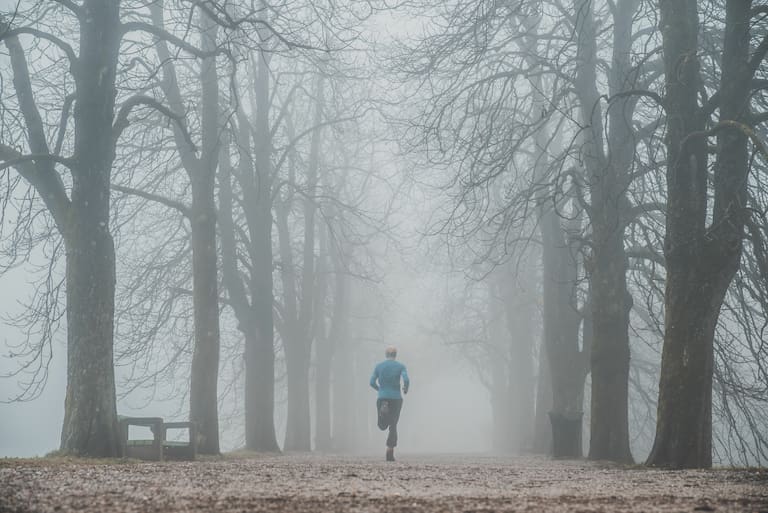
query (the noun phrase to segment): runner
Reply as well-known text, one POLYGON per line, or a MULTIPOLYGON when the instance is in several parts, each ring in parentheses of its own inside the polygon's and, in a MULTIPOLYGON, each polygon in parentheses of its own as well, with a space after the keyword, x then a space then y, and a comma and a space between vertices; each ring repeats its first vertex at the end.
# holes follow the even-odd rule
POLYGON ((393 346, 388 346, 385 351, 386 360, 376 365, 370 380, 370 386, 378 391, 377 405, 378 426, 382 431, 389 429, 386 445, 386 461, 395 461, 394 452, 398 440, 397 427, 403 402, 400 390, 401 376, 402 378, 402 392, 407 395, 410 383, 406 368, 402 363, 396 361, 397 349, 393 346))

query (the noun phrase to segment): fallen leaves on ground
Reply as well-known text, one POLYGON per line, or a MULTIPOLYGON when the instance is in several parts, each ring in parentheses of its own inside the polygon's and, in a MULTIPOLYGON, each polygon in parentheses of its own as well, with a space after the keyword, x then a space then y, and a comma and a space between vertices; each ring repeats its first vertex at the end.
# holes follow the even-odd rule
POLYGON ((268 455, 187 462, 112 462, 74 461, 66 459, 0 460, 0 513, 11 512, 259 512, 263 511, 328 512, 346 511, 367 512, 522 512, 526 511, 581 512, 691 512, 700 511, 768 513, 768 470, 667 470, 603 465, 584 461, 557 461, 540 457, 422 456, 401 455, 396 463, 387 463, 375 457, 312 455, 268 455))

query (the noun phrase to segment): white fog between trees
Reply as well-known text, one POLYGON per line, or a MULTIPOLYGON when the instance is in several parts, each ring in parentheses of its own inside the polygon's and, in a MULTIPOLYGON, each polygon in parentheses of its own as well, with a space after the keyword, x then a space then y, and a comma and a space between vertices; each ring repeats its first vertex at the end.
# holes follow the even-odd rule
POLYGON ((768 188, 768 62, 768 4, 755 0, 383 0, 5 0, 0 3, 0 370, 0 455, 41 455, 54 450, 78 456, 111 457, 119 454, 118 414, 195 421, 200 454, 229 451, 366 453, 380 448, 369 376, 388 345, 396 345, 412 379, 400 426, 403 452, 536 454, 686 468, 763 465, 768 461, 768 188))

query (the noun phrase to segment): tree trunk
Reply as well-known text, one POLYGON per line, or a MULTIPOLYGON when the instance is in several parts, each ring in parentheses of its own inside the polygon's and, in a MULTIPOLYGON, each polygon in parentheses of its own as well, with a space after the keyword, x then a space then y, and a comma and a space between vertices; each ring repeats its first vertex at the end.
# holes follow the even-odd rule
POLYGON ((714 333, 724 292, 721 283, 714 283, 713 275, 704 275, 696 270, 672 272, 668 263, 668 271, 665 301, 665 328, 656 437, 648 462, 653 465, 671 466, 678 468, 695 468, 710 467, 712 463, 712 386, 714 333))
MULTIPOLYGON (((590 459, 631 462, 628 423, 628 390, 630 355, 628 328, 632 300, 626 285, 627 259, 624 249, 624 221, 621 210, 627 203, 624 192, 628 185, 627 177, 635 153, 631 125, 633 110, 630 98, 616 100, 609 111, 608 158, 604 148, 603 112, 597 87, 597 35, 594 17, 594 6, 592 0, 576 0, 574 8, 577 13, 578 67, 575 85, 580 104, 582 123, 588 128, 584 132, 584 161, 589 176, 590 192, 590 219, 592 227, 592 254, 587 266, 593 326, 593 341, 591 349, 591 402, 590 459)), ((636 7, 636 0, 620 0, 614 9, 613 44, 613 57, 609 75, 609 83, 612 95, 624 92, 629 84, 632 18, 636 7)))
MULTIPOLYGON (((355 383, 353 372, 354 365, 349 340, 349 315, 350 295, 349 278, 346 273, 344 258, 348 258, 343 249, 338 246, 343 242, 338 241, 330 245, 329 252, 334 273, 335 293, 333 311, 329 337, 335 347, 332 365, 333 374, 332 387, 332 446, 335 451, 343 452, 350 450, 354 447, 354 424, 353 417, 355 397, 352 393, 355 383)), ((329 215, 332 220, 338 219, 333 215, 329 215)))
POLYGON ((296 267, 293 262, 290 233, 288 223, 288 213, 290 206, 290 199, 278 207, 277 216, 277 226, 281 260, 280 271, 284 294, 283 321, 281 334, 284 348, 287 376, 287 412, 284 451, 311 451, 309 388, 308 374, 309 370, 309 354, 311 346, 300 323, 297 301, 296 267))
POLYGON ((218 404, 217 389, 219 357, 219 320, 218 299, 215 207, 212 202, 213 188, 212 177, 200 180, 193 176, 193 196, 191 228, 193 264, 193 299, 195 326, 195 340, 191 370, 190 393, 190 420, 197 423, 198 451, 203 454, 219 454, 218 419, 217 408, 218 404))
POLYGON ((559 219, 553 210, 542 213, 540 219, 543 247, 543 318, 545 347, 552 377, 552 410, 549 415, 552 426, 553 446, 553 457, 582 458, 581 427, 583 412, 583 390, 588 368, 588 351, 580 351, 578 338, 580 318, 575 306, 576 266, 575 256, 567 245, 559 219))
POLYGON ((667 161, 668 209, 664 251, 667 268, 665 299, 665 328, 660 381, 656 438, 647 464, 684 468, 710 467, 712 463, 712 385, 715 329, 724 296, 739 266, 746 213, 746 188, 749 163, 747 135, 740 125, 749 114, 748 106, 753 72, 750 68, 750 26, 751 2, 729 0, 726 4, 720 97, 720 124, 713 183, 712 224, 707 228, 708 176, 708 146, 704 131, 705 121, 695 95, 690 94, 691 86, 700 83, 698 48, 698 5, 694 0, 666 1, 660 3, 665 70, 666 107, 668 112, 667 161))
MULTIPOLYGON (((115 255, 113 241, 108 229, 109 181, 98 173, 99 169, 95 165, 90 172, 82 172, 82 177, 90 175, 91 180, 84 180, 81 186, 73 190, 66 240, 67 256, 66 264, 67 304, 68 366, 64 424, 61 443, 62 450, 76 455, 98 457, 118 456, 119 447, 113 363, 113 339, 115 276, 115 255)), ((81 155, 81 163, 86 167, 88 157, 81 155)))
MULTIPOLYGON (((322 131, 319 127, 323 114, 323 76, 317 76, 313 122, 314 129, 311 140, 307 173, 306 195, 304 202, 304 241, 302 252, 301 294, 297 294, 296 269, 293 260, 288 219, 293 193, 289 194, 279 211, 278 225, 281 260, 281 274, 285 296, 284 341, 288 383, 288 407, 285 449, 295 451, 311 451, 311 434, 309 390, 309 369, 312 343, 313 305, 315 297, 315 233, 316 193, 320 160, 320 147, 322 131)), ((293 173, 289 171, 290 186, 296 187, 293 173)))
MULTIPOLYGON (((273 293, 272 216, 270 191, 268 187, 260 187, 255 192, 256 199, 252 214, 248 218, 253 256, 252 273, 249 285, 251 298, 251 322, 247 324, 249 331, 246 335, 245 362, 246 373, 245 401, 246 425, 246 447, 252 451, 279 452, 275 429, 274 415, 275 403, 274 395, 275 379, 274 326, 273 309, 274 298, 273 293)), ((269 153, 258 168, 265 169, 269 160, 269 153)), ((265 176, 260 176, 259 183, 268 183, 265 176)))
POLYGON ((284 294, 284 318, 281 332, 285 354, 287 377, 287 412, 284 451, 311 451, 309 388, 309 357, 311 346, 301 325, 298 310, 297 299, 296 268, 293 262, 290 233, 288 225, 288 211, 290 207, 290 199, 284 204, 279 206, 277 213, 277 223, 281 260, 280 271, 284 294))
POLYGON ((552 410, 552 380, 550 373, 548 362, 548 358, 542 340, 539 351, 537 384, 536 395, 534 429, 533 452, 537 454, 551 454, 552 450, 552 434, 551 425, 548 416, 548 412, 552 410))
POLYGON ((61 443, 62 451, 83 456, 111 457, 119 455, 119 432, 117 422, 113 357, 114 296, 115 290, 115 255, 113 242, 109 229, 110 181, 113 158, 112 125, 116 92, 115 81, 120 38, 119 0, 90 0, 83 3, 80 30, 80 55, 76 77, 75 128, 75 146, 76 164, 74 168, 70 210, 64 235, 67 255, 66 271, 67 301, 67 385, 61 443))
POLYGON ((353 377, 354 363, 347 334, 345 333, 334 339, 337 346, 333 362, 333 371, 332 392, 333 396, 332 409, 332 445, 335 452, 349 452, 355 445, 355 420, 353 414, 355 410, 355 397, 353 393, 355 382, 353 377))
POLYGON ((246 367, 245 400, 246 448, 253 451, 270 452, 279 452, 274 425, 274 360, 273 333, 264 331, 270 327, 264 315, 264 305, 259 305, 261 299, 254 302, 254 311, 261 311, 262 315, 255 317, 255 323, 258 327, 253 332, 246 335, 245 362, 246 367))
MULTIPOLYGON (((197 450, 204 454, 219 454, 219 448, 217 388, 220 344, 216 233, 216 214, 214 186, 217 163, 220 157, 219 129, 221 125, 218 105, 219 97, 215 55, 202 59, 199 77, 201 88, 201 146, 199 159, 195 154, 196 150, 190 144, 187 136, 176 123, 172 124, 176 148, 183 166, 190 179, 192 198, 190 213, 193 287, 194 343, 190 377, 190 420, 197 424, 197 450)), ((187 109, 178 84, 175 67, 175 55, 171 53, 164 39, 159 39, 154 46, 162 63, 163 79, 161 84, 171 110, 180 113, 187 109)), ((205 14, 200 12, 200 34, 202 50, 209 53, 215 51, 218 25, 205 14)), ((158 0, 149 6, 153 24, 164 30, 164 6, 162 0, 158 0)))
POLYGON ((239 157, 238 173, 242 190, 244 210, 250 241, 245 253, 251 257, 250 276, 247 280, 239 268, 233 209, 234 200, 229 140, 220 153, 219 192, 220 213, 218 220, 220 225, 223 281, 229 296, 229 302, 238 321, 238 329, 243 333, 245 340, 244 354, 245 376, 244 404, 246 450, 269 452, 279 452, 274 426, 274 374, 272 267, 271 232, 272 220, 269 193, 263 201, 254 185, 254 163, 251 153, 249 124, 242 109, 238 109, 237 146, 239 157))
POLYGON ((311 450, 311 435, 309 389, 309 346, 306 341, 297 337, 290 340, 286 340, 285 349, 287 373, 287 408, 286 431, 284 450, 289 451, 296 451, 307 452, 311 450))
MULTIPOLYGON (((190 401, 190 420, 197 424, 198 452, 205 454, 219 454, 218 408, 217 388, 220 344, 219 321, 216 230, 216 213, 214 185, 219 152, 218 81, 215 56, 202 59, 200 76, 202 89, 202 148, 200 161, 190 172, 192 193, 191 222, 193 289, 193 300, 195 327, 195 340, 191 370, 190 401)), ((203 51, 213 51, 216 47, 217 26, 206 14, 201 14, 201 38, 203 51)))
POLYGON ((376 414, 373 407, 376 403, 371 399, 376 396, 371 394, 372 390, 364 386, 355 386, 359 383, 367 383, 372 369, 368 364, 370 356, 369 351, 360 351, 360 346, 353 343, 355 338, 349 334, 347 341, 350 354, 351 365, 347 370, 350 388, 348 392, 351 400, 348 409, 350 419, 348 427, 352 434, 348 442, 350 450, 370 446, 371 440, 375 437, 377 441, 379 432, 375 425, 376 414), (369 421, 373 416, 373 422, 369 421), (372 436, 374 429, 376 433, 372 436))
MULTIPOLYGON (((552 201, 547 153, 550 142, 545 125, 534 134, 532 165, 534 169, 534 181, 541 187, 536 199, 538 224, 542 240, 542 322, 543 326, 542 349, 539 359, 539 385, 537 391, 537 423, 550 423, 550 429, 537 429, 536 446, 541 451, 551 435, 551 449, 554 457, 582 457, 581 438, 581 421, 583 414, 583 392, 585 380, 588 373, 589 349, 587 345, 579 350, 579 315, 576 308, 577 267, 576 256, 568 245, 558 210, 564 201, 552 201), (563 431, 561 419, 569 422, 572 429, 563 431), (551 406, 551 410, 545 410, 544 405, 551 406), (541 381, 548 377, 546 384, 541 381)), ((532 76, 534 98, 531 115, 536 116, 546 109, 549 101, 544 95, 544 85, 539 74, 532 76)), ((538 42, 536 31, 540 16, 529 16, 523 20, 528 34, 525 43, 526 50, 531 56, 537 55, 538 42)), ((540 65, 532 56, 528 61, 532 67, 540 65)))
POLYGON ((326 296, 328 292, 328 275, 329 271, 327 263, 328 257, 328 238, 326 230, 320 228, 319 233, 319 255, 317 261, 317 282, 314 313, 316 368, 315 399, 315 449, 321 451, 329 451, 331 447, 331 397, 330 393, 331 379, 331 368, 333 356, 334 344, 326 331, 326 296))
POLYGON ((490 379, 490 401, 492 412, 493 428, 492 447, 495 452, 506 454, 512 453, 515 434, 512 428, 511 416, 512 398, 509 394, 509 385, 511 377, 509 373, 510 349, 510 334, 505 328, 504 307, 499 293, 501 277, 497 275, 492 275, 487 287, 488 291, 488 348, 490 379))
POLYGON ((535 412, 535 397, 533 369, 533 357, 534 345, 533 328, 536 299, 534 295, 535 286, 530 278, 534 273, 526 258, 517 270, 513 262, 508 262, 503 269, 502 284, 508 337, 510 337, 510 352, 508 362, 507 396, 509 404, 510 428, 514 436, 511 447, 518 453, 531 450, 533 443, 533 431, 535 412))
POLYGON ((331 441, 331 397, 330 393, 332 356, 331 342, 327 337, 321 341, 318 338, 317 351, 317 360, 316 389, 315 446, 318 451, 328 451, 332 448, 331 441))
MULTIPOLYGON (((591 423, 589 459, 606 460, 627 463, 633 462, 629 446, 628 411, 628 392, 630 357, 628 329, 632 299, 626 287, 626 257, 623 250, 623 232, 614 231, 595 245, 594 257, 590 280, 590 304, 593 327, 593 341, 591 357, 591 423)), ((597 223, 592 223, 595 230, 595 240, 598 236, 597 223)))
POLYGON ((333 395, 332 414, 332 443, 334 451, 341 452, 351 451, 356 446, 358 424, 355 414, 357 410, 356 405, 357 397, 354 393, 355 385, 354 373, 355 363, 347 334, 336 339, 337 347, 333 363, 333 372, 332 391, 333 395))
MULTIPOLYGON (((256 103, 256 115, 254 141, 255 160, 254 168, 243 171, 245 206, 253 257, 251 278, 249 285, 253 315, 253 337, 246 337, 246 382, 245 399, 246 421, 246 444, 249 449, 260 451, 279 451, 274 424, 274 389, 275 383, 273 261, 272 236, 273 223, 272 208, 272 168, 271 164, 272 148, 269 121, 269 55, 260 51, 254 86, 256 103), (256 179, 252 179, 254 169, 256 179)), ((241 126, 243 140, 247 141, 247 127, 241 126)))

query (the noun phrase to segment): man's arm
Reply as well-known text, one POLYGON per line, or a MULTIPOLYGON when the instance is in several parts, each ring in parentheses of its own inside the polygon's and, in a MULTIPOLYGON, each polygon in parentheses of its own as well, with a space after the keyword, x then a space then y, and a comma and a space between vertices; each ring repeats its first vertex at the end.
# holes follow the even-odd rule
POLYGON ((403 382, 403 394, 407 394, 410 386, 410 382, 406 367, 403 364, 403 367, 401 375, 403 382))
POLYGON ((378 365, 374 370, 372 375, 370 379, 370 385, 373 389, 378 391, 379 387, 377 383, 378 375, 378 365))

